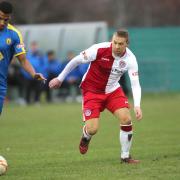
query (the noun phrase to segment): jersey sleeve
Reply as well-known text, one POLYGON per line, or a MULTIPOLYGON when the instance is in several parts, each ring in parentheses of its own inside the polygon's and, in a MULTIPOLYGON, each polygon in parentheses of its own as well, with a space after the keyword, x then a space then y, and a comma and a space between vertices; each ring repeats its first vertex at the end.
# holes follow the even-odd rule
POLYGON ((139 81, 138 69, 138 65, 136 59, 136 57, 134 56, 131 61, 131 65, 130 63, 128 73, 130 79, 132 91, 134 103, 134 107, 138 106, 139 107, 140 107, 141 97, 141 87, 139 81))
POLYGON ((79 65, 83 63, 83 61, 82 56, 79 55, 75 57, 71 60, 70 61, 65 67, 62 72, 57 76, 59 77, 57 77, 59 81, 63 82, 66 76, 74 69, 79 65))
POLYGON ((81 52, 80 54, 82 61, 82 63, 88 63, 95 60, 97 55, 97 51, 98 49, 97 45, 94 45, 89 48, 81 52))
POLYGON ((14 46, 13 44, 14 52, 14 56, 18 56, 22 54, 26 53, 26 52, 22 36, 20 32, 19 31, 15 31, 17 32, 14 32, 14 46))
POLYGON ((82 64, 88 63, 95 60, 97 55, 98 47, 98 45, 96 44, 87 49, 83 51, 77 56, 72 59, 66 66, 63 71, 59 74, 57 78, 61 81, 63 81, 68 74, 79 65, 82 64))

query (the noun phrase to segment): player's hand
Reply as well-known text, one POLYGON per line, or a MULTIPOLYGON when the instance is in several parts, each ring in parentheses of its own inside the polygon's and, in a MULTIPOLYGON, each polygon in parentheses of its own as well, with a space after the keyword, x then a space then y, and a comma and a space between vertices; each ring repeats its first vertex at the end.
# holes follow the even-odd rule
POLYGON ((39 81, 43 81, 43 83, 45 83, 47 79, 40 73, 35 73, 34 78, 33 76, 34 79, 39 81))
POLYGON ((56 89, 60 87, 62 83, 61 81, 60 81, 56 78, 52 79, 49 83, 49 88, 54 89, 56 89))
POLYGON ((137 120, 141 120, 142 118, 142 111, 140 107, 134 107, 134 109, 135 115, 137 120))

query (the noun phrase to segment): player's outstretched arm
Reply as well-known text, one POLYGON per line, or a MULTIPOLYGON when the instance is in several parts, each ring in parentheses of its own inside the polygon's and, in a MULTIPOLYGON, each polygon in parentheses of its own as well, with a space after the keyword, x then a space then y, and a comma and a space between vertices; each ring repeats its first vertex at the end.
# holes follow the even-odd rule
POLYGON ((24 69, 26 71, 35 79, 40 81, 44 81, 45 83, 46 79, 41 73, 36 73, 33 67, 30 63, 26 58, 26 55, 24 54, 22 54, 18 56, 17 57, 21 65, 24 69))
POLYGON ((56 89, 60 87, 63 81, 68 74, 80 64, 82 63, 82 59, 80 55, 75 57, 66 65, 66 66, 62 72, 58 75, 59 76, 53 79, 49 82, 49 88, 54 89, 56 89))

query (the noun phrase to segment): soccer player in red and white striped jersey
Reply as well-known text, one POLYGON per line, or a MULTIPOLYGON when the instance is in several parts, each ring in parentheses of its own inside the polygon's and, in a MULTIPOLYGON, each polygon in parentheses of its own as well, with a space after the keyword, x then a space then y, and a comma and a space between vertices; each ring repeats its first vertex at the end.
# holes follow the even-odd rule
POLYGON ((107 42, 96 44, 81 53, 70 61, 59 76, 51 80, 49 84, 49 88, 59 88, 67 74, 80 64, 85 63, 90 63, 87 71, 83 77, 80 87, 81 87, 82 91, 83 103, 82 101, 83 109, 83 114, 85 125, 83 128, 83 134, 80 143, 79 147, 81 154, 85 154, 87 152, 89 143, 93 136, 97 133, 99 126, 99 120, 100 114, 105 108, 109 110, 113 115, 119 119, 120 125, 120 134, 119 138, 121 146, 121 162, 130 163, 139 163, 139 160, 132 159, 130 155, 130 149, 132 141, 132 136, 133 132, 132 127, 132 122, 130 113, 128 100, 123 91, 119 82, 122 75, 127 71, 130 79, 134 103, 134 110, 137 121, 142 119, 142 111, 140 106, 141 96, 141 89, 139 81, 138 71, 138 67, 135 55, 131 51, 128 47, 129 38, 127 30, 117 30, 114 34, 111 42, 107 42))

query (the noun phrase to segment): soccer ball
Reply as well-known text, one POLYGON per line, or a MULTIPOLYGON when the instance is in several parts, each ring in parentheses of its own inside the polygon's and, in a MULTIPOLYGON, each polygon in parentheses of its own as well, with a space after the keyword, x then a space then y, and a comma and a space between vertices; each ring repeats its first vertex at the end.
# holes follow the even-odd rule
POLYGON ((6 159, 2 156, 0 156, 0 175, 2 175, 6 173, 8 165, 6 159))

